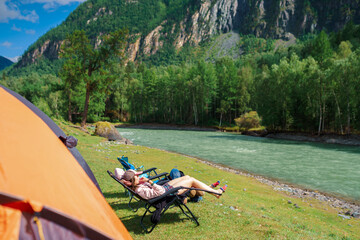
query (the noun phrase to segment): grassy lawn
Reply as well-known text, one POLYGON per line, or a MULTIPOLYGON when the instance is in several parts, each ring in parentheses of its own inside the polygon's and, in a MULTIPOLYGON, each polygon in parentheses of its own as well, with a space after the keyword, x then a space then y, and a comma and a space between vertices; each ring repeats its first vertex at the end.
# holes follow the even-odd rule
POLYGON ((284 193, 275 191, 269 186, 263 184, 252 178, 227 172, 202 163, 193 158, 148 147, 120 145, 113 142, 109 142, 102 138, 83 133, 77 129, 58 122, 59 126, 68 134, 78 138, 78 149, 89 165, 96 177, 106 199, 124 224, 134 239, 285 239, 360 239, 360 219, 343 219, 337 215, 338 211, 324 203, 314 200, 304 200, 292 197, 284 193), (198 227, 181 213, 179 208, 169 209, 151 234, 145 234, 139 224, 142 215, 145 211, 141 208, 136 214, 127 207, 128 198, 124 194, 124 189, 107 174, 106 170, 114 171, 115 167, 121 167, 116 158, 123 155, 129 157, 130 162, 137 166, 143 165, 147 168, 156 167, 162 172, 169 172, 173 168, 178 168, 186 174, 194 177, 206 183, 212 183, 217 180, 221 180, 221 186, 226 183, 229 187, 220 199, 207 194, 200 203, 187 203, 193 213, 197 216, 200 223, 198 227), (301 208, 296 208, 293 204, 297 204, 301 208), (290 199, 292 204, 287 203, 290 199))

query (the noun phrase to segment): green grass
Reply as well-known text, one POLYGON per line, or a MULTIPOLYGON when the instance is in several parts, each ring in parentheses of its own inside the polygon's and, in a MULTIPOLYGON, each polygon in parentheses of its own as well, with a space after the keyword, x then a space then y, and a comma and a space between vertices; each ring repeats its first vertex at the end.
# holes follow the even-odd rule
POLYGON ((89 165, 97 179, 106 199, 124 224, 134 239, 360 239, 360 219, 345 220, 337 215, 338 211, 324 203, 314 200, 304 200, 292 197, 281 192, 274 191, 270 186, 260 183, 256 179, 223 171, 198 161, 194 158, 147 147, 122 145, 106 141, 102 138, 84 133, 63 123, 58 122, 59 126, 68 134, 78 138, 78 149, 89 165), (197 216, 200 223, 198 227, 184 216, 177 207, 169 210, 151 234, 145 234, 139 225, 140 219, 145 210, 141 209, 136 213, 132 212, 127 205, 128 199, 124 194, 123 188, 106 174, 106 170, 114 171, 115 167, 121 167, 116 158, 122 155, 128 156, 131 162, 138 166, 143 165, 147 168, 158 167, 160 172, 169 171, 173 168, 178 168, 186 174, 194 177, 206 183, 211 183, 218 180, 229 185, 228 189, 220 199, 207 194, 200 203, 187 203, 193 213, 197 216), (293 204, 297 204, 301 208, 295 208, 293 204), (292 200, 292 204, 288 204, 288 200, 292 200))

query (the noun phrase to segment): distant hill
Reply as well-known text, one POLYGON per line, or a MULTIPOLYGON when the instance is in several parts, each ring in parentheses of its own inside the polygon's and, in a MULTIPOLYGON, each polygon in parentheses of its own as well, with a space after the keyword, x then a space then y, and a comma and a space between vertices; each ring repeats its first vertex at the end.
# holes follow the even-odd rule
POLYGON ((0 56, 0 70, 1 70, 13 64, 13 62, 8 59, 4 57, 0 56))

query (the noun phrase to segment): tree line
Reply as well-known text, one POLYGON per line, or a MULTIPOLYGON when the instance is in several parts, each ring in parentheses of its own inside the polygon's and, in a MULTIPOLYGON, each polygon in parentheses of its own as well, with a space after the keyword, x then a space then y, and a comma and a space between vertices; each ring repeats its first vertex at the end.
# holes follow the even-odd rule
MULTIPOLYGON (((212 62, 207 62, 198 57, 176 64, 170 64, 166 66, 153 66, 144 62, 121 64, 117 58, 111 58, 89 76, 88 71, 80 72, 84 65, 78 65, 74 59, 65 56, 61 73, 57 76, 49 74, 43 75, 33 72, 24 76, 8 77, 3 74, 1 83, 18 92, 34 103, 50 116, 78 122, 83 121, 87 101, 88 122, 101 120, 118 121, 188 124, 203 126, 216 125, 221 126, 234 124, 234 119, 250 111, 257 111, 262 120, 262 124, 269 129, 282 131, 287 130, 302 131, 318 133, 327 132, 348 133, 355 132, 360 129, 360 97, 358 93, 360 85, 360 27, 349 23, 342 31, 328 35, 325 31, 315 35, 306 36, 291 47, 279 47, 275 50, 265 48, 258 52, 254 43, 254 50, 248 49, 248 53, 235 60, 228 57, 219 58, 212 62), (94 83, 89 92, 89 83, 94 83)), ((247 42, 247 46, 253 45, 247 42)))

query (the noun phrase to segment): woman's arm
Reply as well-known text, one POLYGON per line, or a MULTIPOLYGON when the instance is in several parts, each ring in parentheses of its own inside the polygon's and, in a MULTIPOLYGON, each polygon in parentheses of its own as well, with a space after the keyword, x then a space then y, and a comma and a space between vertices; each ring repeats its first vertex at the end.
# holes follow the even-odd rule
POLYGON ((145 199, 149 199, 160 196, 161 195, 165 193, 165 189, 161 186, 156 184, 151 185, 152 181, 150 181, 139 185, 138 186, 135 191, 138 194, 143 198, 145 199))

